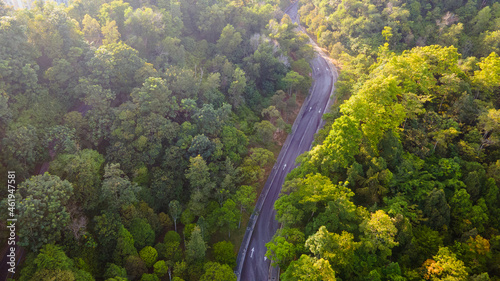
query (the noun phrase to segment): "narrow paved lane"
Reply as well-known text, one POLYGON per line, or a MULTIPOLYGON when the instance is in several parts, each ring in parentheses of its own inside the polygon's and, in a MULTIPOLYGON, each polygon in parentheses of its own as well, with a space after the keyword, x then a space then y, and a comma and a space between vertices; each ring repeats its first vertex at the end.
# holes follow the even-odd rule
MULTIPOLYGON (((295 161, 297 156, 310 149, 314 138, 314 135, 323 124, 322 117, 323 113, 328 109, 330 99, 337 76, 336 70, 333 65, 323 58, 324 54, 319 53, 310 63, 313 72, 312 76, 314 81, 309 97, 305 100, 300 112, 295 121, 292 132, 288 137, 280 153, 276 163, 267 181, 264 190, 269 187, 269 191, 265 199, 258 217, 246 251, 240 251, 240 255, 239 259, 243 264, 241 272, 238 276, 238 279, 244 281, 255 281, 274 280, 276 273, 275 269, 270 277, 270 261, 265 258, 266 249, 265 244, 270 241, 272 237, 278 228, 278 223, 275 219, 274 203, 277 199, 286 176, 295 166, 295 161)), ((294 22, 297 22, 297 3, 294 3, 284 11, 290 16, 294 22)))

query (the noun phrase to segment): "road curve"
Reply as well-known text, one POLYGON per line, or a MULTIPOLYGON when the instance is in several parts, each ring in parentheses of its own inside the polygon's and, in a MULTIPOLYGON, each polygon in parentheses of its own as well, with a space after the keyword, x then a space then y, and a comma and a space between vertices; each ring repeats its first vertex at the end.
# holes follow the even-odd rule
MULTIPOLYGON (((329 109, 330 100, 337 77, 336 68, 325 58, 326 56, 311 39, 311 43, 317 51, 316 57, 309 62, 313 71, 312 76, 314 81, 310 90, 310 94, 303 104, 301 110, 294 123, 292 131, 287 138, 260 197, 264 197, 261 210, 257 216, 253 215, 248 225, 251 232, 252 219, 256 221, 252 232, 247 233, 246 237, 250 235, 248 246, 244 245, 246 238, 242 244, 238 258, 239 263, 236 272, 239 281, 253 281, 276 280, 278 272, 270 264, 269 260, 265 258, 266 249, 265 244, 270 241, 278 228, 278 223, 275 219, 274 203, 277 199, 286 176, 296 166, 295 161, 298 156, 311 148, 315 133, 324 125, 322 118, 323 113, 329 109), (267 195, 263 194, 268 190, 267 195)), ((290 5, 285 11, 291 18, 294 23, 298 23, 297 2, 290 5)))
MULTIPOLYGON (((10 267, 7 263, 11 259, 7 256, 10 252, 9 250, 11 246, 6 242, 3 247, 0 251, 0 255, 1 259, 0 264, 0 281, 6 281, 10 279, 14 278, 14 274, 8 271, 10 267)), ((16 235, 16 253, 15 257, 16 263, 16 268, 15 272, 17 273, 22 264, 25 252, 25 248, 18 246, 19 239, 16 235)), ((79 103, 74 110, 69 111, 76 111, 80 113, 84 116, 92 108, 84 103, 79 103)), ((37 170, 38 171, 34 174, 41 175, 48 171, 50 164, 49 160, 41 164, 37 170)), ((52 158, 56 156, 54 154, 52 158)))

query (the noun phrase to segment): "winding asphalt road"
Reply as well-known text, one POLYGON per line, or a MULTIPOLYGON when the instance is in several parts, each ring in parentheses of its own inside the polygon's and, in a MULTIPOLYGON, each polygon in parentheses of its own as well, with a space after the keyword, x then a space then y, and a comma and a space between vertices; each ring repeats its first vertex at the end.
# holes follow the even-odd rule
MULTIPOLYGON (((277 199, 286 176, 296 166, 295 161, 298 156, 311 148, 315 133, 325 124, 322 118, 323 113, 329 108, 334 85, 338 75, 334 66, 326 59, 326 55, 315 44, 311 39, 311 44, 315 47, 317 54, 315 58, 309 62, 313 71, 312 76, 314 81, 308 97, 304 102, 293 126, 292 132, 287 138, 263 190, 269 190, 264 200, 261 211, 256 218, 255 225, 247 248, 240 249, 238 260, 242 264, 241 272, 236 272, 239 281, 250 281, 278 280, 278 271, 270 265, 270 261, 265 257, 266 249, 265 244, 270 241, 278 228, 278 223, 275 219, 274 203, 277 199)), ((285 11, 291 18, 294 23, 298 23, 297 2, 289 6, 285 11)))

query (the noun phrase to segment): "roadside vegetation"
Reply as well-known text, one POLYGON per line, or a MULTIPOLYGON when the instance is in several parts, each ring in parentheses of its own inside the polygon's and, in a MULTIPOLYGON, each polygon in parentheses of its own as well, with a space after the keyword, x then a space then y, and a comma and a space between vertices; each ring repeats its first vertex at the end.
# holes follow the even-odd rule
POLYGON ((327 125, 316 137, 316 145, 299 158, 300 166, 291 172, 275 205, 278 220, 283 226, 268 244, 267 256, 281 267, 283 280, 500 280, 500 193, 500 60, 498 50, 500 7, 499 1, 378 1, 366 0, 312 1, 302 0, 300 11, 302 24, 340 65, 341 74, 335 90, 337 101, 326 116, 327 125))
MULTIPOLYGON (((311 84, 309 61, 314 54, 307 37, 297 35, 289 18, 280 11, 278 2, 204 1, 75 1, 67 6, 38 2, 29 10, 13 10, 0 3, 0 175, 15 170, 19 189, 16 193, 19 243, 27 252, 17 280, 236 280, 233 269, 248 216, 252 212, 259 186, 265 181, 266 170, 270 169, 298 109, 311 84)), ((6 221, 7 203, 5 199, 1 205, 2 222, 6 221)), ((2 199, 7 197, 6 181, 2 181, 0 191, 2 199)), ((2 224, 3 243, 9 233, 2 224)))

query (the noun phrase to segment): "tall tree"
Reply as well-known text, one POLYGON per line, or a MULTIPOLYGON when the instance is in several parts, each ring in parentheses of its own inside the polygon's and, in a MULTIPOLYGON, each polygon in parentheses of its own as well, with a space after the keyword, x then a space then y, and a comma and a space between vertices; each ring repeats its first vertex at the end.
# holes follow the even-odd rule
POLYGON ((221 280, 233 281, 237 280, 236 276, 231 268, 226 264, 221 264, 214 262, 209 262, 204 265, 205 273, 201 276, 200 281, 221 280))
POLYGON ((122 226, 123 226, 120 220, 120 217, 115 213, 104 212, 102 215, 94 217, 94 233, 96 234, 97 240, 99 243, 99 250, 101 255, 103 259, 110 260, 113 252, 116 248, 117 243, 118 235, 122 226))
POLYGON ((234 56, 234 54, 238 47, 242 41, 243 40, 241 34, 235 30, 235 29, 232 25, 228 24, 224 28, 217 42, 217 48, 221 53, 229 58, 235 57, 234 56))
POLYGON ((429 217, 427 224, 432 228, 436 230, 441 228, 443 226, 449 224, 450 220, 450 207, 448 204, 443 190, 433 189, 429 194, 425 202, 423 211, 425 215, 429 217))
POLYGON ((191 194, 191 199, 189 203, 189 207, 195 215, 201 215, 204 211, 205 206, 214 187, 214 185, 210 178, 210 172, 205 160, 199 155, 198 156, 190 158, 190 163, 189 168, 186 172, 186 177, 189 181, 190 185, 192 189, 191 194))
POLYGON ((155 232, 147 221, 147 220, 139 218, 134 218, 130 224, 129 230, 134 240, 134 244, 137 249, 142 249, 147 246, 152 246, 155 240, 155 232))
POLYGON ((500 59, 497 53, 493 52, 487 57, 482 59, 478 64, 481 70, 475 72, 473 78, 476 83, 490 91, 491 91, 500 85, 500 79, 498 78, 500 71, 500 59))
POLYGON ((205 187, 210 181, 210 177, 209 170, 207 166, 206 162, 199 154, 198 156, 190 158, 190 163, 189 168, 186 173, 186 177, 189 181, 192 188, 199 190, 205 187))
POLYGON ((85 38, 90 44, 98 46, 100 45, 102 40, 101 37, 101 27, 98 21, 90 16, 91 15, 86 14, 83 19, 82 22, 83 28, 82 30, 84 34, 85 38))
POLYGON ((118 42, 120 39, 121 35, 118 30, 118 28, 115 21, 114 20, 109 22, 102 26, 101 31, 103 35, 103 39, 102 41, 103 45, 113 44, 118 42))
POLYGON ((355 272, 356 256, 357 250, 361 247, 361 242, 355 242, 352 234, 344 231, 340 234, 328 232, 324 226, 321 226, 317 232, 309 237, 306 242, 305 245, 314 255, 317 259, 324 259, 330 262, 332 268, 347 278, 351 278, 355 272))
MULTIPOLYGON (((180 250, 180 244, 181 240, 180 235, 176 232, 170 231, 165 234, 164 241, 164 251, 158 250, 159 256, 160 258, 164 257, 167 260, 169 260, 173 262, 177 262, 181 260, 182 258, 182 250, 180 250)), ((158 248, 158 246, 155 247, 158 248)))
POLYGON ((284 228, 277 231, 270 242, 266 243, 266 257, 272 260, 272 266, 278 265, 285 271, 292 260, 296 259, 298 255, 302 254, 304 251, 303 243, 304 245, 304 234, 297 229, 284 228))
POLYGON ((481 145, 478 152, 479 153, 483 147, 493 145, 499 142, 500 134, 500 110, 490 109, 486 112, 485 112, 479 116, 479 121, 478 125, 481 129, 483 133, 482 139, 481 141, 481 145))
POLYGON ((55 174, 70 181, 73 184, 74 190, 73 202, 80 202, 85 210, 90 210, 96 207, 98 203, 99 187, 101 184, 101 172, 104 162, 104 157, 96 151, 88 149, 84 149, 75 154, 66 154, 58 155, 56 159, 50 164, 50 171, 55 174))
POLYGON ((99 17, 101 25, 103 26, 107 24, 112 21, 115 21, 118 28, 118 33, 123 34, 125 30, 124 28, 125 18, 125 13, 130 7, 129 3, 120 0, 116 0, 109 3, 103 3, 100 8, 99 13, 99 17))
POLYGON ((254 126, 258 140, 264 144, 269 144, 273 142, 274 133, 275 133, 277 129, 272 123, 267 120, 263 120, 263 121, 254 124, 254 126))
POLYGON ((62 232, 68 224, 70 219, 70 215, 66 206, 70 197, 72 196, 73 188, 70 182, 61 179, 57 176, 50 175, 46 173, 43 175, 33 176, 19 186, 16 198, 18 198, 19 221, 24 221, 19 227, 20 245, 29 247, 33 251, 40 249, 45 243, 56 243, 61 237, 62 232))
POLYGON ((125 11, 124 32, 122 34, 126 36, 126 42, 139 52, 143 57, 150 58, 158 43, 164 37, 166 32, 171 32, 174 26, 168 26, 165 20, 170 14, 166 11, 162 16, 162 14, 148 7, 142 7, 134 10, 130 9, 125 11))
POLYGON ((242 173, 242 177, 246 183, 252 183, 261 180, 265 173, 265 167, 273 162, 274 156, 272 152, 266 149, 262 148, 252 148, 250 151, 251 154, 245 158, 242 164, 239 169, 242 173))
POLYGON ((90 78, 92 82, 100 85, 105 89, 110 89, 116 93, 129 94, 135 86, 136 88, 144 82, 136 79, 136 72, 144 66, 144 60, 139 57, 137 51, 129 46, 121 42, 118 42, 100 46, 96 51, 88 63, 88 66, 91 70, 90 78))
POLYGON ((374 253, 380 250, 380 255, 383 260, 392 254, 391 249, 399 244, 395 239, 397 233, 397 229, 394 224, 390 217, 382 210, 378 210, 377 212, 371 214, 371 218, 365 221, 361 224, 361 228, 364 234, 364 240, 365 244, 369 251, 374 253))
POLYGON ((241 131, 231 126, 224 126, 222 132, 221 140, 223 144, 225 154, 230 158, 233 163, 240 163, 242 155, 246 154, 248 150, 247 148, 249 141, 247 136, 241 131))
POLYGON ((306 255, 302 255, 298 260, 292 261, 290 265, 283 274, 283 279, 286 280, 296 281, 303 280, 319 281, 324 280, 329 280, 333 281, 337 280, 335 277, 335 273, 332 269, 327 260, 322 259, 318 259, 312 258, 306 255))
POLYGON ((120 209, 122 205, 128 205, 137 201, 136 195, 140 189, 136 184, 129 181, 128 178, 120 168, 120 164, 107 164, 105 168, 104 179, 102 183, 102 192, 100 196, 100 201, 108 210, 112 211, 116 211, 120 209))
POLYGON ((152 267, 155 263, 157 259, 158 255, 156 249, 150 246, 145 246, 139 253, 139 255, 144 262, 147 267, 152 267))
POLYGON ((243 94, 244 90, 247 86, 247 80, 245 76, 245 72, 241 69, 237 67, 234 72, 233 75, 233 82, 231 82, 228 92, 231 105, 236 109, 243 103, 243 94))
POLYGON ((215 257, 215 259, 218 263, 223 264, 227 264, 230 268, 234 268, 236 265, 236 257, 234 251, 234 246, 231 242, 227 241, 220 241, 222 242, 215 243, 213 246, 213 254, 215 257))
POLYGON ((289 71, 283 79, 283 81, 288 89, 288 95, 290 95, 291 97, 292 91, 292 90, 298 86, 304 79, 304 77, 296 72, 294 71, 289 71))
POLYGON ((440 280, 466 280, 468 275, 466 268, 461 260, 457 259, 455 254, 446 247, 440 247, 438 252, 432 259, 428 259, 423 265, 424 271, 424 279, 435 281, 440 280))
POLYGON ((256 198, 255 188, 251 186, 243 185, 238 189, 238 190, 234 196, 234 200, 240 207, 240 214, 239 219, 238 228, 240 228, 243 211, 244 210, 249 213, 251 212, 251 207, 254 202, 256 198))
POLYGON ((236 229, 237 225, 236 226, 237 218, 237 210, 236 205, 234 201, 230 199, 228 199, 221 208, 217 209, 212 215, 216 218, 215 223, 221 230, 227 230, 230 238, 231 229, 232 230, 236 229))
POLYGON ((118 233, 117 242, 113 255, 114 262, 119 265, 123 265, 127 257, 131 255, 136 256, 139 254, 134 246, 134 241, 133 237, 129 231, 122 225, 118 233))

